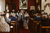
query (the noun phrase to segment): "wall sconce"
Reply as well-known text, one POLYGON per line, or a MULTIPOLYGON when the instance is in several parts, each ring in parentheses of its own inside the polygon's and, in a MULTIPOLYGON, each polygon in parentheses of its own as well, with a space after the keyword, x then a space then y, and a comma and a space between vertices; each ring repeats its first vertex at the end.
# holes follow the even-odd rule
POLYGON ((36 0, 36 4, 37 3, 40 1, 36 0))

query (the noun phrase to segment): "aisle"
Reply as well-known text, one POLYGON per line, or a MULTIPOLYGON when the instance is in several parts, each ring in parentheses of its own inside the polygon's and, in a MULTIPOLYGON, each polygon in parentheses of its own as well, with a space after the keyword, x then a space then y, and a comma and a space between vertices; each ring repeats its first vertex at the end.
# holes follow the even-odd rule
POLYGON ((23 28, 23 29, 22 31, 20 28, 19 33, 31 33, 30 29, 27 30, 23 28))

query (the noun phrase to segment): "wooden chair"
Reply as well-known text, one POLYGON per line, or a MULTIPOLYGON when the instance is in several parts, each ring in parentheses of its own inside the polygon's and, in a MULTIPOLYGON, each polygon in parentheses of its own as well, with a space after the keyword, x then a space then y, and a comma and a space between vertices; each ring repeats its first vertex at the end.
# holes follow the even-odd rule
POLYGON ((10 21, 13 23, 11 23, 13 26, 13 33, 17 33, 17 21, 10 21))

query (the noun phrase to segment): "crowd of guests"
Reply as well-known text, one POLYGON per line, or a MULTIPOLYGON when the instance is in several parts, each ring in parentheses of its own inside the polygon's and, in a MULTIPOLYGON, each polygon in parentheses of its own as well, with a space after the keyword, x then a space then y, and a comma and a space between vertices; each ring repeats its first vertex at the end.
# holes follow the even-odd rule
POLYGON ((39 23, 43 25, 41 26, 50 26, 50 13, 48 16, 48 14, 44 12, 43 14, 34 13, 32 18, 31 19, 35 21, 41 21, 41 23, 39 23))
POLYGON ((10 32, 10 27, 8 26, 11 26, 11 21, 17 21, 17 30, 19 28, 20 29, 22 25, 22 29, 23 31, 23 26, 25 23, 25 29, 28 29, 28 27, 29 15, 27 12, 28 11, 23 10, 19 10, 21 11, 17 14, 16 12, 15 14, 13 9, 11 13, 7 13, 3 14, 1 11, 0 16, 0 32, 10 32), (24 11, 25 11, 25 12, 24 13, 24 11), (3 16, 3 17, 2 18, 2 16, 3 16))
MULTIPOLYGON (((24 26, 26 30, 27 28, 28 30, 28 26, 29 18, 30 16, 28 12, 24 10, 21 10, 16 13, 14 11, 16 10, 13 9, 11 13, 6 13, 4 14, 0 13, 0 31, 4 31, 2 32, 6 31, 4 32, 10 32, 10 30, 9 26, 11 25, 11 21, 17 21, 17 28, 19 28, 20 29, 22 25, 22 31, 23 29, 23 25, 26 25, 24 26), (4 28, 4 26, 5 26, 5 27, 4 28)), ((50 13, 48 16, 48 14, 44 12, 43 14, 34 13, 32 19, 32 20, 37 21, 41 21, 40 25, 41 24, 44 26, 49 26, 50 24, 50 13)))
POLYGON ((37 13, 34 13, 31 19, 35 21, 41 21, 41 15, 37 13))
POLYGON ((22 31, 23 29, 23 25, 25 25, 25 29, 28 29, 28 27, 29 15, 27 11, 23 10, 21 10, 16 13, 14 11, 16 10, 13 9, 11 13, 12 15, 11 19, 10 17, 11 21, 13 20, 14 21, 18 20, 16 21, 20 23, 17 23, 20 30, 21 26, 22 26, 22 31), (15 13, 15 14, 14 15, 14 13, 15 13))
POLYGON ((50 26, 50 13, 48 16, 48 14, 44 12, 42 15, 42 19, 41 24, 44 26, 50 26))

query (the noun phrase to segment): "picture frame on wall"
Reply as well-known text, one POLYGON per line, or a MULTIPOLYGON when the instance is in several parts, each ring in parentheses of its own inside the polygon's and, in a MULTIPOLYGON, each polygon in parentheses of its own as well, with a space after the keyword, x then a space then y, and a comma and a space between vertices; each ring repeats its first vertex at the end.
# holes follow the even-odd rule
POLYGON ((38 5, 38 9, 40 12, 40 5, 38 5))
POLYGON ((27 6, 28 3, 28 0, 19 0, 19 9, 27 9, 28 4, 27 6))
POLYGON ((49 15, 50 13, 50 0, 41 0, 41 10, 49 15))
POLYGON ((41 0, 41 10, 45 10, 45 8, 46 8, 49 3, 50 5, 50 0, 41 0))
POLYGON ((35 6, 30 6, 30 10, 35 10, 35 6))
POLYGON ((44 6, 45 0, 41 0, 41 10, 44 10, 44 6))
POLYGON ((12 5, 12 9, 16 9, 16 4, 14 2, 12 5))

